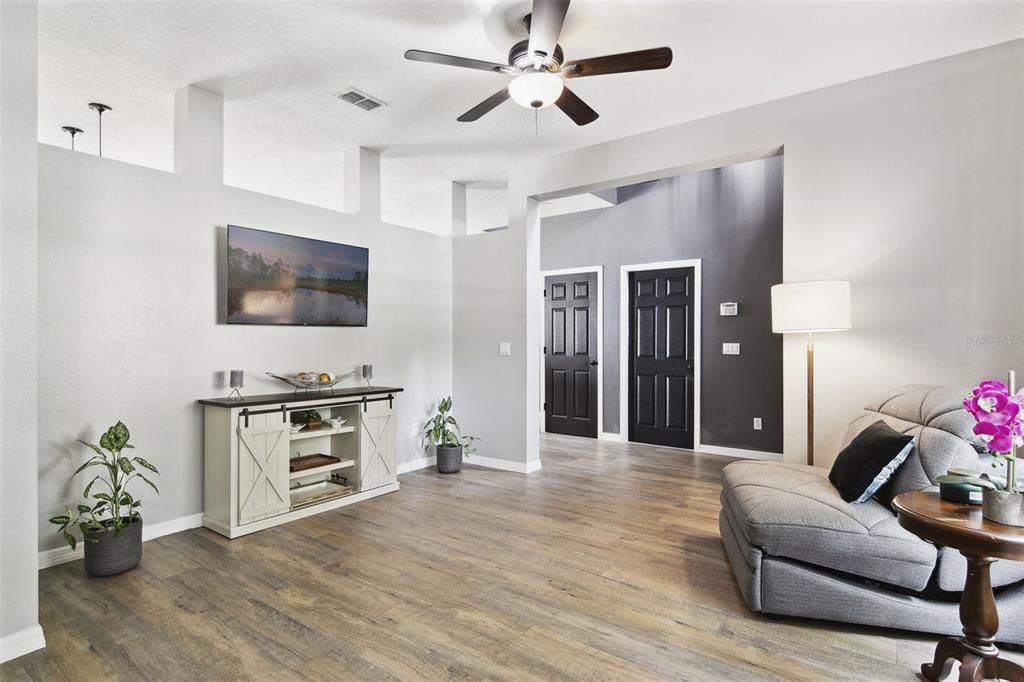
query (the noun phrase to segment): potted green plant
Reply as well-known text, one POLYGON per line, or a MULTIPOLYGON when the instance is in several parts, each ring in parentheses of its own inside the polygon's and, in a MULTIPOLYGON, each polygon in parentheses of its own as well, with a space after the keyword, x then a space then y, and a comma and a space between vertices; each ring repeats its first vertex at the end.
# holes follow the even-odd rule
POLYGON ((464 456, 469 457, 475 450, 475 442, 480 439, 474 436, 463 435, 457 422, 451 414, 453 403, 450 396, 439 401, 437 414, 427 422, 424 431, 424 441, 425 447, 433 447, 435 451, 437 472, 444 474, 456 473, 461 470, 464 456))
POLYGON ((141 503, 128 490, 129 484, 138 479, 149 485, 159 494, 156 486, 139 469, 159 473, 157 468, 141 457, 121 455, 124 450, 135 448, 129 442, 130 434, 128 428, 119 420, 101 436, 98 445, 82 440, 78 441, 92 450, 94 454, 72 474, 72 478, 89 468, 100 467, 100 473, 93 477, 86 486, 82 495, 86 503, 79 503, 74 511, 66 505, 64 514, 49 518, 73 550, 78 543, 73 529, 78 528, 84 543, 85 569, 90 575, 103 576, 118 574, 136 566, 142 558, 142 518, 139 509, 141 503))
POLYGON ((322 415, 314 409, 296 411, 291 413, 291 423, 294 425, 305 424, 308 429, 315 429, 322 426, 322 415))

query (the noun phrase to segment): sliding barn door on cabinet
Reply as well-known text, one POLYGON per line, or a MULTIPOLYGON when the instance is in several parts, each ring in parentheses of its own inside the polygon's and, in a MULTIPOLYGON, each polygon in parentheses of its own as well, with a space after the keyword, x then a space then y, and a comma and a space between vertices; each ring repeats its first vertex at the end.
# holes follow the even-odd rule
POLYGON ((289 424, 284 423, 280 414, 251 415, 248 428, 241 423, 238 427, 238 523, 244 524, 286 512, 290 509, 289 478, 289 424))
POLYGON ((360 431, 359 476, 360 490, 364 491, 394 482, 397 478, 396 465, 395 426, 392 409, 387 401, 368 403, 364 409, 360 408, 360 431))

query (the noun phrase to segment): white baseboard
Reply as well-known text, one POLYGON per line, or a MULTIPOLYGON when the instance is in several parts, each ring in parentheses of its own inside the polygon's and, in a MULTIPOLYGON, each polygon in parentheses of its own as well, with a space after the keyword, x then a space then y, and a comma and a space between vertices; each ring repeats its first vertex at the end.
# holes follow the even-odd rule
POLYGON ((5 662, 40 649, 46 646, 44 634, 42 628, 38 624, 0 638, 0 663, 5 662))
MULTIPOLYGON (((143 541, 149 540, 202 526, 203 514, 199 513, 164 522, 148 525, 144 523, 143 528, 143 541)), ((42 569, 76 560, 83 556, 84 546, 80 541, 74 551, 67 545, 53 549, 39 552, 39 568, 42 569)))
POLYGON ((397 472, 399 475, 410 472, 430 467, 436 465, 436 457, 431 456, 429 457, 423 457, 412 461, 399 464, 397 468, 397 472))
MULTIPOLYGON (((529 463, 522 463, 476 455, 467 455, 464 459, 464 464, 470 464, 482 467, 527 474, 541 469, 541 463, 539 459, 529 463)), ((398 465, 397 470, 399 475, 410 472, 434 466, 437 458, 432 456, 418 459, 398 465)))
POLYGON ((765 452, 745 449, 702 444, 695 451, 700 452, 738 458, 779 461, 783 461, 783 455, 780 453, 765 452))
POLYGON ((514 462, 502 459, 492 458, 476 455, 472 455, 464 460, 465 463, 483 467, 518 473, 529 474, 541 469, 541 464, 540 460, 536 460, 529 462, 514 462))
POLYGON ((599 441, 600 440, 615 442, 624 442, 623 434, 606 432, 601 432, 598 437, 599 441))

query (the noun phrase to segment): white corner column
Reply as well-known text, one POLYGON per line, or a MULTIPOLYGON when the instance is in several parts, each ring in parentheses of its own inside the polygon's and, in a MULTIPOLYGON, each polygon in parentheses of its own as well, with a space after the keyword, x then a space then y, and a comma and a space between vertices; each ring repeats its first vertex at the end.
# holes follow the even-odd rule
POLYGON ((174 132, 174 172, 220 184, 224 182, 224 143, 223 96, 189 84, 175 94, 174 132))
POLYGON ((0 2, 0 663, 46 646, 38 619, 38 500, 37 319, 38 273, 37 10, 35 2, 0 2))
POLYGON ((451 184, 452 195, 451 202, 451 233, 453 238, 463 237, 467 235, 467 184, 454 181, 451 184))
POLYGON ((526 433, 525 452, 527 473, 541 469, 540 452, 541 412, 540 385, 541 349, 544 343, 543 314, 533 314, 532 305, 543 306, 543 288, 540 274, 541 202, 519 192, 519 184, 513 179, 509 186, 509 229, 521 229, 523 236, 522 240, 524 251, 524 270, 521 274, 524 280, 526 298, 522 312, 525 316, 525 344, 521 371, 525 371, 525 421, 526 433))
POLYGON ((352 146, 344 151, 344 211, 350 214, 364 216, 376 222, 381 222, 381 162, 380 153, 364 147, 352 146))

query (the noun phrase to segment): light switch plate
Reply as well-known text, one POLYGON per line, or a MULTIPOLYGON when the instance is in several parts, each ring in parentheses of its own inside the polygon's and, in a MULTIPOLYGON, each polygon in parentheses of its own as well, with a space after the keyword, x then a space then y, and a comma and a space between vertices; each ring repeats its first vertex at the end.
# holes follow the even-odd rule
POLYGON ((753 417, 753 429, 759 431, 763 428, 762 418, 758 417, 753 417))
POLYGON ((740 343, 722 343, 722 355, 740 355, 740 343))
POLYGON ((721 302, 720 305, 720 316, 738 316, 738 302, 721 302))
POLYGON ((511 346, 510 342, 499 342, 499 356, 511 356, 511 346))

